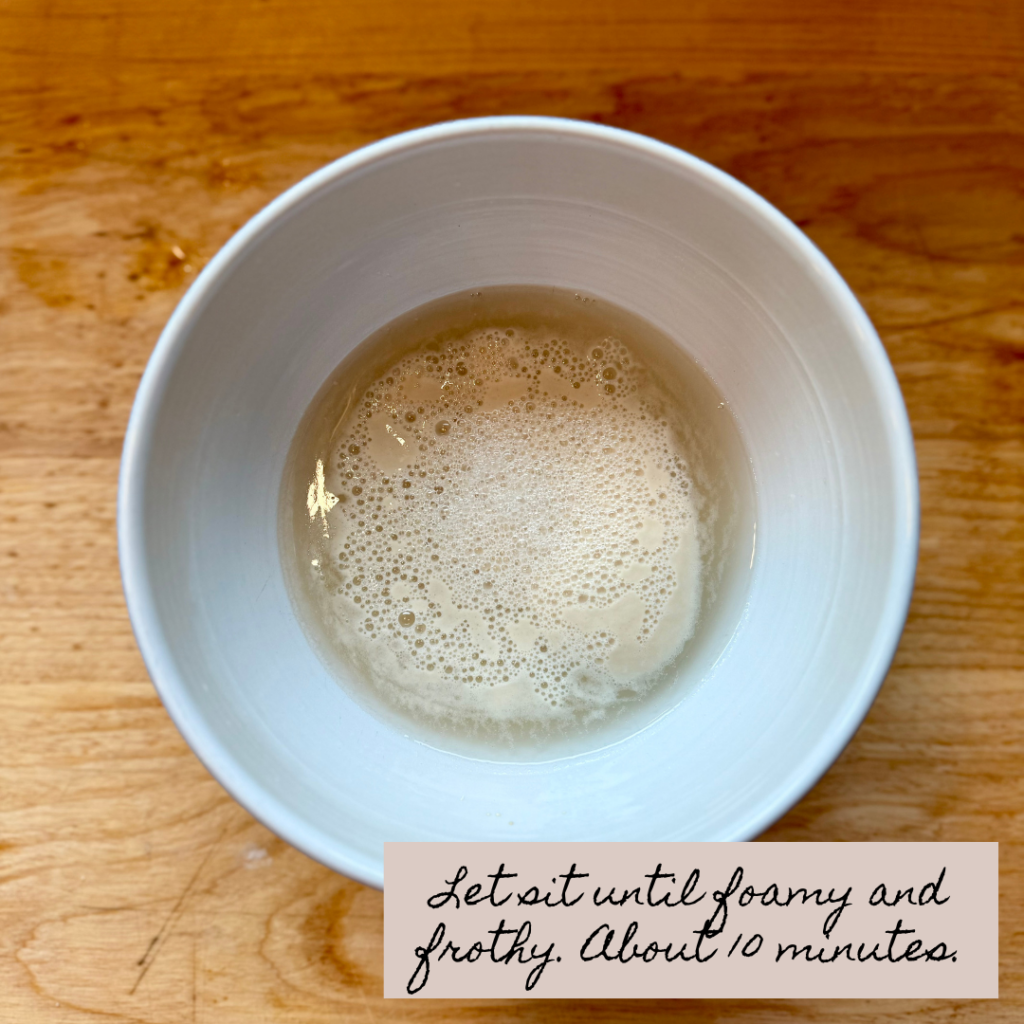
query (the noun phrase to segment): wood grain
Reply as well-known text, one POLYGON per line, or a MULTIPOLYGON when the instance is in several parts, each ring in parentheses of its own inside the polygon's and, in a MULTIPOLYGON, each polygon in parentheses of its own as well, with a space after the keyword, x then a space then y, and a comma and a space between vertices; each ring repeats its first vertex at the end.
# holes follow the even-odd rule
POLYGON ((187 0, 176 5, 118 0, 13 0, 0 8, 0 1020, 54 1022, 550 1020, 848 1021, 1011 1022, 1024 1018, 1024 752, 1024 5, 1012 2, 799 3, 795 0, 630 4, 556 0, 284 4, 283 0, 187 0), (160 328, 193 276, 242 222, 294 181, 353 147, 398 130, 453 117, 521 111, 583 118, 644 132, 699 154, 752 186, 799 223, 844 274, 879 328, 904 391, 915 432, 922 494, 921 561, 908 625, 888 680, 861 731, 820 784, 763 838, 770 840, 998 840, 1001 844, 1001 995, 999 1002, 750 1001, 386 1004, 381 999, 381 896, 328 872, 277 840, 227 797, 183 744, 156 698, 131 637, 116 567, 115 500, 119 450, 136 385, 160 328))

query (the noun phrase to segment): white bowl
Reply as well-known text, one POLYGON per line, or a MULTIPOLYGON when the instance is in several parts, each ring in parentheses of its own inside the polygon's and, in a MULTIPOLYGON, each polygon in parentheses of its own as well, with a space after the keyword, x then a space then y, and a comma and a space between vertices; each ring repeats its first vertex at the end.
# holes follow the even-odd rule
POLYGON ((143 377, 125 440, 118 517, 122 575, 132 624, 155 686, 178 728, 213 775, 266 826, 323 863, 365 883, 382 886, 382 842, 396 840, 743 840, 754 836, 795 803, 832 763, 862 720, 890 665, 907 612, 917 554, 918 495, 911 431, 895 377, 872 325, 838 274, 804 235, 758 195, 698 159, 647 138, 589 124, 541 118, 492 118, 444 124, 394 137, 355 152, 297 184, 246 225, 211 262, 173 313, 143 377), (298 422, 323 381, 353 346, 399 314, 451 292, 498 284, 544 284, 585 291, 644 317, 688 349, 728 398, 748 448, 757 490, 757 536, 747 605, 724 652, 676 707, 633 736, 588 753, 537 763, 491 763, 437 750, 377 721, 347 695, 311 648, 293 610, 278 557, 278 497, 285 459, 298 422))

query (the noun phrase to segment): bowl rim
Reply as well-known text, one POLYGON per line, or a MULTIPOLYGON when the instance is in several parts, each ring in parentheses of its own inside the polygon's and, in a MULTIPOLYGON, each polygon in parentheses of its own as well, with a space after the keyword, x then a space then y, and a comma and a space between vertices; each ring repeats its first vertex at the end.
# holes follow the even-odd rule
POLYGON ((543 134, 601 143, 684 170, 750 213, 815 277, 849 327, 871 385, 883 403, 885 436, 899 487, 894 489, 896 547, 879 629, 865 655, 843 714, 823 733, 788 782, 737 826, 727 842, 753 839, 791 808, 818 782, 849 742, 869 710, 892 663, 910 605, 917 564, 920 509, 916 460, 910 423, 896 376, 879 336, 852 291, 826 257, 802 231, 769 202, 725 172, 680 149, 633 132, 587 122, 540 116, 496 116, 445 122, 392 136, 355 150, 297 182, 250 219, 209 262, 184 295, 159 336, 139 384, 124 439, 117 496, 117 533, 122 586, 132 628, 149 675, 168 714, 199 760, 236 801, 272 831, 318 862, 364 884, 383 889, 383 862, 330 838, 267 792, 234 760, 188 695, 163 632, 145 556, 145 496, 148 453, 171 374, 193 326, 237 260, 256 246, 281 217, 340 179, 436 143, 503 135, 543 134))

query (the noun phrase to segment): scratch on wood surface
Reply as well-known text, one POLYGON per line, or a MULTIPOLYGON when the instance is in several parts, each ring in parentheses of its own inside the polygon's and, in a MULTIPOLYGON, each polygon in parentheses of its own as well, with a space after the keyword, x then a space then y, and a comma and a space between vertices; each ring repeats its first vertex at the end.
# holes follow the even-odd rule
POLYGON ((143 956, 136 962, 141 969, 128 995, 134 995, 145 976, 154 962, 179 921, 187 901, 205 867, 223 839, 228 827, 227 822, 218 836, 210 846, 196 870, 191 877, 184 890, 172 908, 157 934, 150 942, 143 956))

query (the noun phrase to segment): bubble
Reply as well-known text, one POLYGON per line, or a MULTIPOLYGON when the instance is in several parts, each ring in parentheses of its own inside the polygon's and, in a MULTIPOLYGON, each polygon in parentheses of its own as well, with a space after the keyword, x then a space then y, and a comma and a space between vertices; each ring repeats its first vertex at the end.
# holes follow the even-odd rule
POLYGON ((410 611, 400 613, 399 618, 399 624, 404 627, 412 626, 415 622, 415 613, 410 611))

